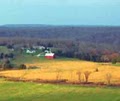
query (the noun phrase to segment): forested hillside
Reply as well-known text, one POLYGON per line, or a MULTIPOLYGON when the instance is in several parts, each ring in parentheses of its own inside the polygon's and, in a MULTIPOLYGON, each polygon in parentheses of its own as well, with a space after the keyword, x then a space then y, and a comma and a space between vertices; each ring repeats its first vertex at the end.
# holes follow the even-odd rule
POLYGON ((34 44, 48 46, 57 48, 59 50, 58 55, 64 55, 70 57, 75 57, 84 58, 81 54, 83 55, 83 52, 86 57, 85 59, 89 60, 90 60, 91 56, 89 56, 89 59, 87 55, 90 54, 95 55, 95 57, 97 57, 101 58, 101 55, 110 55, 114 53, 117 54, 119 54, 120 50, 120 27, 101 26, 61 26, 43 25, 5 25, 0 27, 0 44, 20 44, 23 46, 30 44, 32 45, 34 44))
POLYGON ((120 27, 103 27, 97 26, 99 27, 91 26, 57 26, 41 25, 5 25, 0 27, 0 37, 29 37, 49 39, 69 39, 82 41, 95 42, 99 43, 118 44, 120 43, 120 27))

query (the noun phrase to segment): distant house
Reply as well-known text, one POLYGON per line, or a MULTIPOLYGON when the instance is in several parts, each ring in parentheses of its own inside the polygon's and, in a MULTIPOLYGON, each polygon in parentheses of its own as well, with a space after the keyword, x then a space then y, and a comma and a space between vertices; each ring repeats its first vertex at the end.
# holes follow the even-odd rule
POLYGON ((55 58, 55 54, 51 52, 50 53, 46 53, 45 56, 45 58, 50 59, 54 59, 55 58))
POLYGON ((36 52, 35 50, 31 50, 27 49, 26 52, 27 53, 32 54, 36 52))

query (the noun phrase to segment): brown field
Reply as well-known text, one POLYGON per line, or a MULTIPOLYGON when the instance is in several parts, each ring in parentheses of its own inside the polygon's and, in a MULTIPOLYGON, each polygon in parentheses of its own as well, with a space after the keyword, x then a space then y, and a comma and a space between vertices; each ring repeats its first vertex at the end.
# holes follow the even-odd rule
POLYGON ((11 77, 18 77, 23 79, 32 80, 42 79, 43 80, 51 80, 62 79, 66 79, 70 82, 78 82, 78 77, 77 72, 81 72, 81 81, 85 81, 84 72, 86 71, 90 71, 91 73, 89 78, 89 82, 93 82, 97 83, 98 82, 102 82, 107 83, 106 76, 108 73, 111 74, 112 78, 111 79, 111 83, 118 84, 120 84, 120 66, 113 66, 112 64, 98 63, 82 61, 77 60, 73 61, 68 60, 68 61, 51 60, 51 61, 39 63, 29 64, 25 64, 29 67, 30 66, 36 66, 41 68, 36 69, 18 70, 14 70, 4 71, 0 72, 1 77, 2 76, 11 77), (98 72, 94 71, 97 69, 95 68, 98 68, 98 72))

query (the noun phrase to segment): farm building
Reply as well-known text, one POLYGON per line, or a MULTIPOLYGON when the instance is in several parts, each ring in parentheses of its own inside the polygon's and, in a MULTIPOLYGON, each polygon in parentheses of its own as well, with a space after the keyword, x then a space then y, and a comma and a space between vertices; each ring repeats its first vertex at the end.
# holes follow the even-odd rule
POLYGON ((28 50, 27 48, 26 53, 32 54, 36 52, 35 50, 28 50))
POLYGON ((55 58, 55 54, 50 52, 51 53, 46 53, 45 56, 45 58, 50 59, 54 59, 55 58))

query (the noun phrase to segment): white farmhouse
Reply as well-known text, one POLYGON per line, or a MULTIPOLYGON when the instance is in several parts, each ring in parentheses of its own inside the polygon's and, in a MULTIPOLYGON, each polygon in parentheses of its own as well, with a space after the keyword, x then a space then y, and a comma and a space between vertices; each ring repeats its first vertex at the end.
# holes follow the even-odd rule
POLYGON ((26 52, 27 53, 32 54, 36 52, 35 50, 31 50, 27 49, 26 52))

